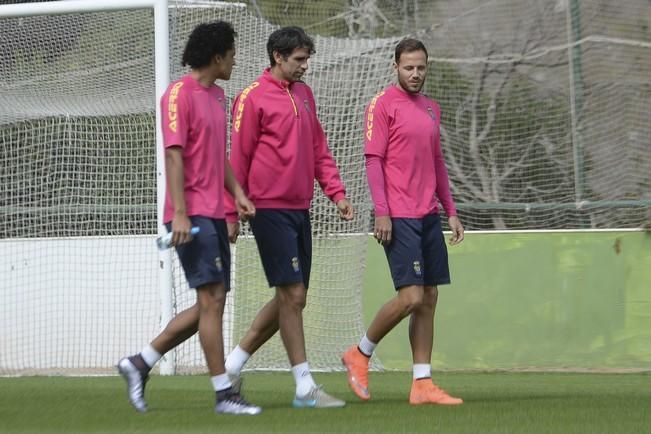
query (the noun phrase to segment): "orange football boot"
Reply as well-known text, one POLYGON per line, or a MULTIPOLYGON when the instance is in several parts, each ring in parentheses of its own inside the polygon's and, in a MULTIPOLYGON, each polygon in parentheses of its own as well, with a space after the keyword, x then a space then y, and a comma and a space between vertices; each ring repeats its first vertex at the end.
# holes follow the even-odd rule
POLYGON ((421 378, 413 381, 409 398, 409 403, 413 405, 427 404, 450 405, 460 405, 464 401, 460 398, 453 397, 433 383, 432 378, 421 378))
POLYGON ((348 382, 351 389, 360 399, 365 401, 370 399, 370 393, 368 389, 368 378, 369 360, 371 359, 359 351, 358 347, 355 345, 349 348, 343 355, 341 360, 347 371, 348 382))

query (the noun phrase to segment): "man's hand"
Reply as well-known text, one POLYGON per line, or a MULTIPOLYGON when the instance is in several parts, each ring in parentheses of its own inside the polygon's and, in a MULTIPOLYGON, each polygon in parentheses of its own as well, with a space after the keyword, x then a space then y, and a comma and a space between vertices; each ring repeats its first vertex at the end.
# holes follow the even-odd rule
POLYGON ((234 198, 235 204, 239 218, 244 221, 249 220, 254 217, 256 212, 254 204, 251 202, 245 194, 241 194, 234 198))
POLYGON ((339 200, 336 204, 341 219, 349 221, 353 219, 354 215, 354 210, 352 205, 347 198, 339 200))
POLYGON ((190 220, 188 216, 184 213, 178 213, 173 217, 171 228, 173 235, 172 234, 171 246, 177 246, 188 242, 192 240, 190 232, 192 225, 190 220))
POLYGON ((450 229, 452 232, 452 236, 449 242, 452 246, 461 243, 464 239, 464 229, 462 224, 457 216, 449 217, 448 222, 450 229))
POLYGON ((392 222, 390 216, 376 216, 375 218, 374 235, 379 244, 386 245, 390 244, 392 237, 392 222))
POLYGON ((227 222, 228 236, 230 243, 236 243, 239 234, 240 226, 239 222, 235 221, 237 222, 230 223, 232 222, 227 222))

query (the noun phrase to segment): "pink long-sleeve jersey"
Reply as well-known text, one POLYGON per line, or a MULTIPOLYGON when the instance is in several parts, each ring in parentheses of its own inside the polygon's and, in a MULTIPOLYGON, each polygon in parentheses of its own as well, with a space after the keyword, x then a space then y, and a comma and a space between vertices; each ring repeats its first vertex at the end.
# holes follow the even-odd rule
MULTIPOLYGON (((410 94, 392 84, 374 97, 367 108, 365 116, 365 154, 367 158, 379 157, 382 162, 382 173, 369 173, 369 183, 376 209, 376 215, 387 215, 400 218, 420 218, 426 215, 438 212, 437 197, 443 206, 448 216, 455 216, 457 212, 449 187, 448 175, 440 145, 440 109, 437 103, 421 94, 410 94)), ((369 170, 374 170, 372 163, 369 170)))
MULTIPOLYGON (((314 179, 318 181, 323 191, 332 201, 337 202, 345 197, 345 190, 335 163, 328 147, 326 137, 317 116, 315 100, 310 88, 304 82, 289 82, 276 80, 267 68, 262 75, 240 93, 234 101, 232 119, 230 162, 235 176, 257 208, 309 210, 313 194, 314 179)), ((227 192, 226 201, 227 221, 234 221, 236 217, 232 199, 227 192)))

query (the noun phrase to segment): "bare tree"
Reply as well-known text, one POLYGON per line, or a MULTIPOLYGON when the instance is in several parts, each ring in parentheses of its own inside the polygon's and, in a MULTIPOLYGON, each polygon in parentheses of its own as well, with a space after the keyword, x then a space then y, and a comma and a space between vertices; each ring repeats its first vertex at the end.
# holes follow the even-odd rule
POLYGON ((389 20, 378 6, 376 0, 351 0, 347 10, 344 15, 344 19, 348 27, 348 34, 350 38, 373 37, 377 36, 381 28, 395 27, 389 20))
POLYGON ((537 111, 550 105, 544 101, 550 97, 533 93, 534 86, 526 86, 529 76, 542 68, 548 69, 566 65, 567 59, 548 57, 544 64, 531 54, 549 45, 549 39, 557 37, 545 23, 546 15, 553 12, 553 4, 541 11, 537 25, 514 29, 512 40, 501 46, 495 41, 482 42, 480 48, 485 60, 480 67, 465 67, 472 72, 467 91, 455 107, 441 131, 454 194, 461 202, 494 204, 497 208, 491 213, 492 227, 504 230, 509 225, 496 205, 506 203, 529 203, 564 194, 571 186, 571 161, 567 158, 570 141, 570 131, 539 118, 537 111), (546 177, 535 176, 543 170, 547 172, 546 177), (508 58, 500 53, 509 53, 508 58))

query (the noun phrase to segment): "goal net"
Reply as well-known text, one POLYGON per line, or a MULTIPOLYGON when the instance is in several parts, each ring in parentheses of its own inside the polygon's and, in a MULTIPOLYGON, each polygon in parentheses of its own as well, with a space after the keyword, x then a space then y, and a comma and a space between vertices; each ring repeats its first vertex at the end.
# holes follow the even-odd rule
MULTIPOLYGON (((109 373, 121 356, 138 351, 160 331, 161 305, 157 252, 153 241, 157 230, 155 126, 154 23, 151 9, 76 13, 0 19, 0 89, 3 101, 0 110, 0 262, 2 266, 0 316, 0 375, 27 373, 109 373)), ((334 208, 317 189, 312 214, 314 237, 313 273, 304 318, 307 349, 312 368, 319 370, 340 369, 340 354, 362 335, 362 284, 368 228, 367 207, 358 114, 379 85, 390 78, 386 59, 360 57, 356 44, 316 37, 318 55, 313 59, 307 81, 314 88, 321 117, 346 186, 360 216, 353 223, 341 223, 334 208), (348 92, 337 91, 343 75, 350 78, 348 92)), ((276 27, 250 13, 244 4, 190 1, 169 3, 171 80, 187 72, 180 65, 181 52, 189 33, 198 23, 222 18, 233 23, 237 31, 237 64, 231 82, 219 82, 231 98, 262 72, 268 61, 264 43, 276 27)), ((225 345, 227 351, 237 343, 260 308, 272 294, 264 279, 255 244, 246 228, 234 251, 233 285, 225 315, 225 345)), ((171 356, 175 373, 205 371, 205 362, 196 336, 177 348, 171 356)), ((272 339, 247 365, 253 369, 288 369, 288 361, 279 338, 272 339)), ((176 259, 173 266, 173 314, 193 305, 196 293, 189 289, 176 259)), ((370 51, 389 43, 369 40, 361 45, 370 51)))
MULTIPOLYGON (((639 228, 651 226, 651 169, 650 126, 646 120, 651 113, 651 3, 641 0, 615 3, 603 0, 325 0, 313 5, 302 2, 249 0, 254 10, 275 24, 284 25, 300 22, 311 32, 359 39, 411 35, 424 41, 429 51, 430 70, 424 92, 440 102, 442 110, 442 143, 454 195, 463 224, 470 230, 639 228)), ((391 53, 388 49, 383 55, 388 63, 391 53)))
MULTIPOLYGON (((605 0, 401 0, 247 1, 243 3, 189 0, 169 2, 171 80, 186 72, 178 63, 188 34, 196 24, 215 19, 231 21, 237 30, 237 64, 230 82, 220 82, 231 99, 268 65, 265 44, 269 34, 280 25, 301 25, 315 38, 316 48, 306 80, 315 92, 319 115, 358 216, 353 223, 343 223, 316 186, 312 214, 314 237, 314 268, 304 317, 308 355, 314 369, 339 369, 339 354, 362 335, 362 283, 371 213, 363 166, 363 109, 372 97, 394 79, 391 63, 395 44, 407 34, 424 40, 429 52, 430 72, 424 91, 442 106, 442 142, 453 193, 464 225, 471 230, 638 228, 651 226, 651 128, 647 120, 651 115, 651 7, 647 0, 632 0, 616 6, 605 0)), ((157 230, 156 199, 154 24, 151 9, 7 18, 0 7, 0 267, 0 374, 110 372, 119 357, 139 350, 159 332, 162 313, 157 253, 153 241, 157 230)), ((271 297, 247 226, 234 250, 233 287, 227 303, 225 338, 227 351, 238 342, 260 307, 271 297)), ((197 338, 192 338, 173 352, 166 363, 177 373, 206 370, 197 338)), ((286 369, 289 363, 277 336, 254 356, 247 367, 255 369, 286 369)), ((173 314, 190 306, 195 300, 176 261, 173 267, 173 314)))
MULTIPOLYGON (((314 89, 320 117, 349 196, 357 209, 358 217, 352 222, 340 222, 335 208, 315 183, 315 197, 311 211, 313 235, 313 265, 307 303, 303 316, 307 351, 311 368, 318 370, 342 370, 340 359, 342 352, 363 335, 362 300, 363 275, 369 227, 368 210, 359 114, 378 86, 389 79, 389 65, 377 56, 360 56, 360 50, 385 50, 390 43, 383 40, 361 42, 315 36, 317 54, 311 60, 306 82, 314 89), (348 90, 342 91, 341 86, 343 76, 348 90)), ((229 8, 212 9, 208 4, 208 8, 178 8, 175 12, 175 33, 180 44, 198 21, 217 18, 232 21, 238 33, 237 44, 237 65, 230 81, 224 84, 228 95, 232 97, 256 78, 268 64, 266 42, 269 34, 277 27, 240 6, 236 13, 224 14, 229 8)), ((249 226, 245 225, 235 248, 232 277, 234 286, 231 296, 227 347, 235 346, 244 334, 260 309, 275 293, 268 287, 249 226)), ((247 362, 247 369, 289 369, 289 364, 280 336, 276 335, 247 362)), ((177 350, 177 371, 205 369, 197 336, 177 350)), ((177 309, 194 303, 194 293, 185 290, 175 291, 177 309)), ((182 289, 185 284, 183 276, 178 272, 174 287, 182 289)), ((381 368, 379 360, 374 359, 373 368, 381 368)))

